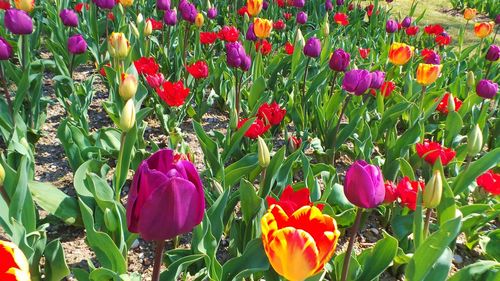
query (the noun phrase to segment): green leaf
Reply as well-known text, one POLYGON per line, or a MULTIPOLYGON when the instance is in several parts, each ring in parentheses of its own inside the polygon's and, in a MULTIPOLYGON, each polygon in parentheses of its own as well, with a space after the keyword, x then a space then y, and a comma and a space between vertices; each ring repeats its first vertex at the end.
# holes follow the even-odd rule
POLYGON ((238 161, 232 164, 225 169, 225 178, 224 182, 226 187, 230 187, 232 186, 244 177, 249 175, 258 165, 258 158, 257 154, 253 153, 245 156, 238 161))
POLYGON ((476 161, 473 162, 465 171, 460 173, 456 178, 453 183, 453 190, 455 194, 459 194, 466 190, 467 187, 474 182, 477 177, 484 173, 488 170, 494 167, 500 163, 500 148, 495 148, 476 161))
POLYGON ((461 269, 448 279, 448 281, 468 281, 475 280, 480 281, 478 280, 485 281, 498 281, 497 277, 499 276, 500 272, 500 263, 493 261, 479 261, 475 263, 467 266, 461 269))
POLYGON ((161 281, 168 281, 177 280, 177 277, 190 266, 190 265, 203 259, 206 256, 203 254, 194 254, 196 255, 192 255, 181 258, 177 260, 168 266, 167 270, 161 273, 160 278, 161 281))
POLYGON ((500 261, 500 229, 499 229, 492 231, 486 236, 481 237, 479 243, 481 247, 486 254, 493 259, 497 261, 500 261))
POLYGON ((58 281, 69 275, 70 271, 66 263, 63 249, 61 244, 59 240, 54 240, 47 244, 44 251, 45 261, 45 271, 46 279, 44 280, 51 281, 58 281))
POLYGON ((257 102, 260 98, 261 96, 264 92, 266 88, 266 82, 265 77, 261 76, 259 77, 253 81, 252 87, 251 87, 248 99, 248 104, 251 112, 253 112, 254 107, 255 107, 257 102))
POLYGON ((397 253, 398 247, 398 242, 395 238, 384 232, 384 238, 378 241, 374 247, 366 250, 357 258, 362 267, 362 274, 358 278, 358 280, 362 281, 366 280, 367 281, 376 279, 381 274, 389 267, 395 257, 397 253))
POLYGON ((424 281, 446 280, 446 278, 448 275, 452 264, 453 254, 453 253, 449 247, 447 247, 443 252, 441 255, 434 264, 431 269, 429 273, 425 278, 424 281))
POLYGON ((202 126, 197 122, 193 120, 193 127, 199 141, 204 154, 204 158, 208 165, 210 166, 213 176, 220 180, 222 179, 223 166, 220 160, 219 148, 216 142, 213 141, 205 132, 202 126))
POLYGON ((223 271, 222 280, 241 280, 249 276, 253 273, 258 272, 266 271, 270 268, 269 262, 264 250, 261 238, 256 238, 248 243, 242 256, 234 258, 225 263, 223 267, 223 271))
POLYGON ((240 188, 239 186, 241 205, 241 209, 243 214, 243 218, 245 222, 249 223, 258 213, 260 209, 264 206, 264 200, 257 195, 255 188, 251 183, 244 179, 240 180, 240 188))

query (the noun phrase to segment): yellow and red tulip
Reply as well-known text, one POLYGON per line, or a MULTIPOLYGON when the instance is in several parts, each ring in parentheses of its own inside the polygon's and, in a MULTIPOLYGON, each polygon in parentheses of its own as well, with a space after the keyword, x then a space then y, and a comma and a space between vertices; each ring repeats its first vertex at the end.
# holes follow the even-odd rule
POLYGON ((404 43, 401 43, 395 42, 391 44, 389 52, 389 58, 390 62, 396 65, 403 65, 407 63, 411 58, 413 54, 414 47, 408 45, 404 43))
POLYGON ((108 50, 110 54, 111 57, 122 58, 123 58, 127 57, 130 50, 130 45, 128 40, 123 33, 119 33, 113 32, 110 36, 108 40, 108 50))
POLYGON ((437 65, 420 63, 417 69, 417 82, 423 86, 427 86, 435 82, 439 76, 442 68, 442 65, 437 65))
POLYGON ((477 13, 477 9, 470 8, 466 8, 464 11, 464 20, 465 18, 468 22, 469 21, 475 18, 477 13))
POLYGON ((13 243, 0 240, 0 280, 25 281, 31 281, 28 262, 22 251, 13 243))
POLYGON ((201 28, 203 26, 204 22, 204 17, 202 13, 198 13, 195 19, 195 25, 199 28, 201 28))
POLYGON ((481 38, 481 39, 486 37, 492 33, 494 26, 494 22, 492 21, 490 22, 488 22, 476 23, 474 27, 474 31, 477 37, 481 38))
POLYGON ((261 11, 263 7, 263 0, 248 0, 247 3, 247 11, 250 16, 257 16, 261 11))
POLYGON ((270 34, 273 28, 273 24, 272 21, 266 19, 256 18, 254 20, 254 32, 257 37, 261 39, 264 39, 270 36, 270 34))
POLYGON ((119 0, 119 3, 124 7, 129 7, 133 5, 134 4, 134 0, 119 0))
POLYGON ((32 12, 35 6, 35 0, 14 0, 16 9, 22 10, 28 13, 32 12))

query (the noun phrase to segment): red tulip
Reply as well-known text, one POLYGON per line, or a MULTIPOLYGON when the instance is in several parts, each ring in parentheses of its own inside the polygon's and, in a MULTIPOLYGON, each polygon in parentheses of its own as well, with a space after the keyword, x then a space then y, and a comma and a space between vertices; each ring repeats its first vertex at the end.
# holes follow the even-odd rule
POLYGON ((155 73, 157 74, 150 75, 146 75, 146 80, 150 87, 154 89, 159 88, 163 83, 165 79, 162 73, 155 73))
POLYGON ((425 186, 425 183, 421 181, 411 181, 406 175, 398 184, 396 188, 398 196, 401 201, 401 205, 405 206, 414 211, 416 208, 417 195, 418 189, 423 190, 425 186))
POLYGON ((280 124, 286 114, 286 109, 281 109, 279 105, 275 102, 271 104, 266 103, 262 104, 258 110, 257 117, 261 119, 264 123, 269 124, 273 126, 276 126, 280 124))
POLYGON ((339 12, 334 15, 334 21, 338 24, 342 24, 340 25, 347 26, 349 23, 349 19, 347 15, 339 12))
POLYGON ((184 88, 183 82, 179 81, 174 83, 167 81, 163 83, 162 87, 156 88, 156 91, 162 100, 166 102, 169 106, 176 107, 182 106, 184 104, 185 100, 189 94, 189 88, 184 88))
POLYGON ((250 16, 248 12, 248 9, 246 5, 244 6, 238 10, 238 14, 241 16, 244 16, 246 14, 250 16))
MULTIPOLYGON (((252 139, 255 139, 265 133, 272 126, 270 125, 265 125, 264 121, 260 120, 258 117, 245 133, 245 136, 252 139)), ((238 129, 242 127, 248 120, 248 118, 247 118, 240 120, 238 123, 238 129)))
MULTIPOLYGON (((283 211, 289 216, 290 216, 297 210, 304 206, 314 206, 310 199, 310 192, 308 188, 303 188, 295 191, 290 184, 284 190, 278 200, 273 197, 269 196, 266 199, 269 207, 273 205, 279 205, 283 211)), ((319 210, 323 210, 325 204, 317 204, 316 206, 319 210)))
MULTIPOLYGON (((446 93, 437 107, 436 110, 444 114, 448 114, 448 104, 450 93, 446 93)), ((459 99, 455 97, 453 97, 454 102, 455 106, 455 111, 458 111, 460 107, 461 107, 463 102, 459 99)))
POLYGON ((200 32, 200 43, 203 44, 212 44, 217 40, 218 36, 218 34, 214 32, 200 32))
POLYGON ((370 48, 359 48, 359 53, 362 58, 365 59, 367 58, 370 52, 370 48))
POLYGON ((398 196, 397 190, 397 186, 391 181, 387 181, 384 183, 385 189, 385 195, 383 203, 388 204, 392 203, 397 200, 398 196))
POLYGON ((476 180, 477 184, 487 191, 494 195, 500 195, 500 173, 496 173, 492 170, 490 170, 485 173, 477 178, 476 180))
POLYGON ((163 26, 163 22, 161 21, 156 20, 153 18, 149 18, 145 21, 147 21, 151 22, 152 26, 152 30, 162 30, 163 26))
POLYGON ((441 25, 437 24, 435 25, 429 25, 424 28, 424 32, 429 35, 434 35, 436 36, 444 32, 444 28, 441 25))
POLYGON ((238 41, 239 37, 239 31, 236 27, 230 26, 225 26, 219 31, 218 36, 218 37, 222 40, 226 42, 234 42, 238 41))
POLYGON ((140 75, 153 75, 157 73, 159 69, 159 66, 154 58, 152 57, 146 58, 148 57, 141 57, 141 58, 135 61, 134 60, 134 65, 137 71, 140 75))
POLYGON ((456 153, 453 149, 444 147, 440 144, 436 142, 433 142, 427 139, 425 139, 423 143, 416 144, 416 150, 418 155, 431 165, 435 165, 434 164, 439 157, 443 166, 445 166, 455 157, 456 153))
POLYGON ((412 27, 408 27, 405 32, 406 32, 407 35, 412 36, 416 35, 419 31, 419 27, 417 26, 410 26, 412 27))
POLYGON ((200 60, 186 67, 188 72, 196 79, 200 79, 208 77, 209 72, 207 63, 204 61, 200 60))
POLYGON ((265 40, 259 41, 258 40, 255 44, 256 51, 259 52, 263 55, 267 55, 271 52, 272 48, 272 46, 268 41, 264 39, 265 40))
POLYGON ((292 55, 294 52, 294 48, 293 44, 289 43, 291 42, 286 42, 284 49, 285 49, 285 53, 289 54, 287 55, 292 55))
POLYGON ((278 30, 282 30, 286 28, 286 25, 283 20, 280 19, 278 20, 277 21, 273 23, 273 29, 278 30))

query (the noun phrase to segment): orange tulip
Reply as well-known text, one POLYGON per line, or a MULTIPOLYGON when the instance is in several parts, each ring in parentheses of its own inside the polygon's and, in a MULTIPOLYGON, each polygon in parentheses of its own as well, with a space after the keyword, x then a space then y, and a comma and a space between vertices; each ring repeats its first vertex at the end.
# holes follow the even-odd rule
POLYGON ((248 14, 251 16, 257 16, 261 11, 263 7, 263 0, 248 0, 247 2, 247 6, 248 14))
POLYGON ((22 251, 13 243, 0 240, 0 280, 25 281, 30 281, 29 265, 27 260, 22 251))
POLYGON ((404 43, 401 43, 395 42, 391 44, 389 52, 389 58, 390 62, 396 65, 403 65, 407 63, 411 58, 413 54, 414 49, 415 48, 404 43))
POLYGON ((35 0, 14 0, 16 9, 22 10, 28 13, 32 12, 35 6, 35 0))
POLYGON ((417 82, 423 86, 427 86, 435 82, 439 76, 442 68, 442 65, 437 65, 420 63, 417 69, 417 82))
POLYGON ((475 18, 476 14, 477 14, 477 10, 472 8, 466 8, 464 12, 464 20, 465 18, 468 22, 469 21, 475 18))
POLYGON ((494 22, 492 21, 490 22, 476 23, 474 27, 474 31, 477 37, 481 38, 481 39, 486 37, 492 33, 494 26, 494 22))
POLYGON ((271 30, 272 32, 273 25, 272 21, 266 19, 256 18, 254 20, 254 32, 257 37, 261 39, 264 39, 270 36, 271 30))
POLYGON ((119 3, 124 7, 129 7, 133 5, 134 1, 135 0, 119 0, 119 3))
POLYGON ((291 214, 287 214, 279 204, 272 204, 268 211, 263 217, 261 221, 263 245, 270 262, 275 271, 290 281, 301 281, 320 272, 331 258, 334 253, 340 233, 337 228, 336 222, 332 217, 323 214, 318 207, 309 205, 302 206, 291 214))

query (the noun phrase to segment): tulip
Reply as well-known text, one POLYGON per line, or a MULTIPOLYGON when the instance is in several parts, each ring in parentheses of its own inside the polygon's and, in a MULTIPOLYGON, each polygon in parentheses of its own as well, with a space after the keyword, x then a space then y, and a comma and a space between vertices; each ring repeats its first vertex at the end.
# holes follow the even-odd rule
POLYGON ((204 22, 204 18, 202 13, 198 13, 195 20, 195 25, 199 28, 201 28, 203 26, 204 22))
POLYGON ((171 0, 157 0, 157 4, 156 5, 157 9, 165 11, 170 10, 171 4, 171 0))
POLYGON ((336 0, 336 5, 338 6, 342 6, 344 4, 344 0, 336 0))
POLYGON ((128 56, 130 49, 129 41, 128 41, 123 33, 119 33, 113 32, 110 36, 108 40, 108 50, 111 56, 111 57, 122 58, 122 59, 128 56))
POLYGON ((135 124, 136 118, 136 112, 134 103, 133 99, 129 99, 126 103, 123 109, 121 114, 119 128, 125 133, 126 133, 132 129, 135 124))
POLYGON ((20 10, 22 10, 28 13, 31 13, 33 10, 35 6, 35 0, 14 0, 15 4, 15 7, 20 10))
POLYGON ((391 44, 389 51, 389 58, 390 62, 396 65, 403 65, 407 63, 411 58, 413 54, 414 47, 408 45, 404 43, 401 43, 395 42, 391 44))
POLYGON ((494 22, 485 22, 481 23, 476 23, 474 26, 474 31, 477 37, 482 39, 486 37, 492 33, 494 26, 494 22))
POLYGON ((304 48, 305 44, 305 40, 300 29, 297 29, 295 36, 295 48, 304 48))
POLYGON ((119 94, 121 98, 125 101, 127 101, 135 96, 138 86, 138 82, 137 78, 133 75, 123 73, 122 76, 119 87, 119 94))
POLYGON ((0 186, 2 186, 4 182, 5 178, 5 170, 3 166, 3 165, 0 164, 0 186))
POLYGON ((475 85, 475 80, 476 82, 474 72, 470 71, 468 71, 467 74, 467 85, 469 88, 473 88, 475 85))
POLYGON ((225 44, 226 50, 226 58, 227 64, 231 67, 237 68, 241 66, 242 60, 245 55, 246 55, 245 50, 240 42, 229 42, 225 44))
POLYGON ((87 44, 85 40, 82 35, 78 34, 71 36, 68 40, 67 46, 70 53, 75 55, 78 54, 82 54, 86 52, 87 48, 87 44))
POLYGON ((496 196, 500 195, 500 173, 496 173, 492 170, 490 170, 485 173, 478 177, 477 177, 476 181, 477 185, 481 187, 492 194, 496 196))
POLYGON ((431 178, 425 187, 423 193, 423 205, 427 208, 434 208, 438 206, 441 201, 443 185, 442 180, 443 182, 441 174, 439 170, 435 170, 431 178))
POLYGON ((0 36, 0 60, 8 60, 12 55, 13 50, 11 46, 4 38, 0 36))
POLYGON ((286 109, 281 109, 279 105, 275 102, 274 102, 270 104, 267 103, 263 103, 259 108, 257 113, 257 117, 264 121, 267 124, 274 126, 276 126, 280 124, 284 118, 286 114, 286 109))
POLYGON ((329 19, 327 14, 325 14, 324 20, 322 26, 321 25, 322 34, 325 38, 326 37, 330 34, 330 24, 329 19))
POLYGON ((134 0, 119 0, 119 3, 124 7, 131 7, 133 4, 134 0))
POLYGON ((31 18, 25 11, 13 9, 10 9, 5 12, 4 19, 4 24, 7 29, 14 34, 19 35, 25 35, 33 33, 33 23, 31 18))
POLYGON ((329 61, 329 66, 332 70, 340 72, 344 72, 346 70, 350 63, 350 54, 346 52, 342 49, 336 49, 332 54, 329 61))
POLYGON ((410 26, 412 22, 412 21, 411 17, 407 16, 408 17, 405 17, 401 23, 401 25, 403 28, 407 28, 410 27, 410 26))
POLYGON ((415 211, 416 209, 417 194, 419 190, 423 190, 425 186, 425 183, 421 181, 412 181, 406 176, 398 183, 397 188, 397 193, 400 200, 400 205, 407 207, 411 210, 415 211))
POLYGON ((261 11, 263 7, 263 0, 247 0, 247 11, 250 16, 257 16, 261 11))
POLYGON ((444 147, 440 143, 431 141, 426 138, 423 143, 416 143, 416 151, 419 157, 423 159, 431 165, 434 165, 438 158, 439 158, 443 166, 447 165, 453 160, 456 155, 456 153, 453 149, 444 147))
POLYGON ((304 47, 303 51, 306 56, 314 58, 319 57, 319 56, 321 52, 321 43, 319 39, 315 37, 312 37, 308 39, 304 47))
POLYGON ((175 8, 174 9, 170 9, 165 11, 164 20, 165 23, 170 26, 175 26, 177 23, 177 12, 175 8))
POLYGON ((325 9, 326 11, 330 11, 333 10, 333 5, 331 0, 326 0, 325 3, 325 9))
POLYGON ((294 136, 292 135, 290 135, 288 139, 288 148, 291 154, 297 150, 301 147, 302 141, 302 139, 294 136))
POLYGON ((475 9, 470 8, 466 8, 464 11, 464 20, 465 18, 468 22, 469 21, 475 18, 477 13, 477 10, 475 9))
POLYGON ((386 204, 390 204, 397 200, 397 188, 393 181, 386 181, 384 184, 385 190, 385 194, 383 203, 386 204))
POLYGON ((479 153, 481 151, 483 143, 483 135, 481 129, 477 123, 468 135, 467 147, 467 151, 469 156, 472 157, 479 153))
POLYGON ((242 58, 241 64, 240 67, 243 71, 248 71, 250 69, 251 65, 251 57, 248 55, 244 55, 242 58))
POLYGON ((191 3, 186 0, 184 0, 180 2, 179 6, 179 10, 183 19, 188 22, 193 23, 195 22, 196 18, 198 13, 195 6, 191 3))
POLYGON ((427 86, 435 82, 439 76, 442 68, 442 65, 436 65, 420 63, 419 65, 418 65, 416 77, 417 75, 417 81, 420 85, 427 86))
POLYGON ((303 8, 305 5, 305 0, 293 0, 293 6, 297 8, 303 8))
POLYGON ((421 52, 421 56, 422 56, 425 63, 428 64, 432 64, 439 65, 441 60, 439 55, 433 50, 427 49, 423 49, 421 52))
POLYGON ((31 280, 30 277, 29 264, 23 252, 13 243, 5 241, 0 240, 0 280, 10 281, 9 280, 27 281, 31 280))
POLYGON ((272 21, 266 19, 256 18, 255 18, 253 23, 254 27, 254 32, 257 37, 261 39, 264 39, 270 36, 270 34, 273 28, 273 24, 272 21))
POLYGON ((270 162, 270 155, 268 147, 264 140, 259 136, 257 137, 258 151, 258 160, 259 164, 262 168, 266 168, 269 166, 270 162))
POLYGON ((246 40, 252 41, 256 41, 257 40, 257 36, 255 35, 254 28, 254 24, 252 23, 251 22, 248 28, 245 36, 246 40))
POLYGON ((386 31, 389 33, 393 33, 397 31, 398 29, 398 23, 394 20, 388 20, 386 23, 386 31))
POLYGON ((355 69, 356 70, 351 70, 346 73, 343 80, 342 87, 343 89, 356 95, 361 95, 366 92, 369 87, 371 83, 371 75, 369 71, 365 70, 361 70, 355 69))
POLYGON ((371 82, 369 88, 374 89, 380 89, 383 84, 385 80, 385 72, 376 70, 378 71, 371 72, 371 82))
POLYGON ((99 8, 104 9, 112 9, 116 4, 115 0, 92 0, 99 8))
POLYGON ((202 221, 205 208, 203 185, 194 165, 188 161, 184 160, 174 161, 174 151, 166 149, 157 152, 140 164, 133 179, 127 205, 127 223, 129 231, 140 234, 144 240, 165 240, 190 231, 202 221))
POLYGON ((145 37, 146 35, 146 37, 152 34, 153 30, 152 22, 149 20, 148 19, 145 23, 144 29, 143 31, 145 37))
POLYGON ((375 208, 384 201, 385 191, 384 182, 380 168, 376 166, 368 164, 362 160, 357 160, 348 170, 345 177, 344 188, 344 192, 348 200, 353 204, 361 208, 375 208))
POLYGON ((214 7, 212 7, 208 9, 207 13, 207 17, 210 19, 214 19, 216 18, 218 13, 216 8, 214 7))
POLYGON ((495 18, 495 24, 500 24, 500 14, 497 14, 495 18))
POLYGON ((69 9, 62 9, 59 15, 64 25, 70 27, 77 27, 78 25, 78 16, 73 10, 69 9))
POLYGON ((331 217, 322 213, 319 207, 307 205, 302 206, 291 214, 286 213, 281 205, 273 204, 261 220, 262 238, 265 251, 274 270, 288 280, 293 281, 301 281, 320 272, 331 258, 334 253, 340 233, 337 228, 336 221, 331 217))
POLYGON ((497 93, 498 91, 498 84, 490 80, 482 79, 476 86, 476 91, 477 95, 485 99, 493 99, 497 93))
POLYGON ((486 59, 489 61, 493 62, 497 61, 500 57, 500 46, 496 45, 491 45, 488 50, 486 55, 486 59))
POLYGON ((208 66, 206 62, 202 60, 200 60, 190 65, 186 66, 187 71, 196 79, 200 79, 208 77, 209 71, 208 66))
POLYGON ((307 23, 308 17, 306 13, 302 11, 301 11, 297 14, 296 19, 297 23, 299 24, 303 24, 307 23))
POLYGON ((190 88, 184 87, 184 83, 181 80, 174 83, 169 81, 165 81, 162 86, 155 89, 157 93, 163 101, 172 107, 179 107, 183 105, 186 99, 189 95, 190 88))

